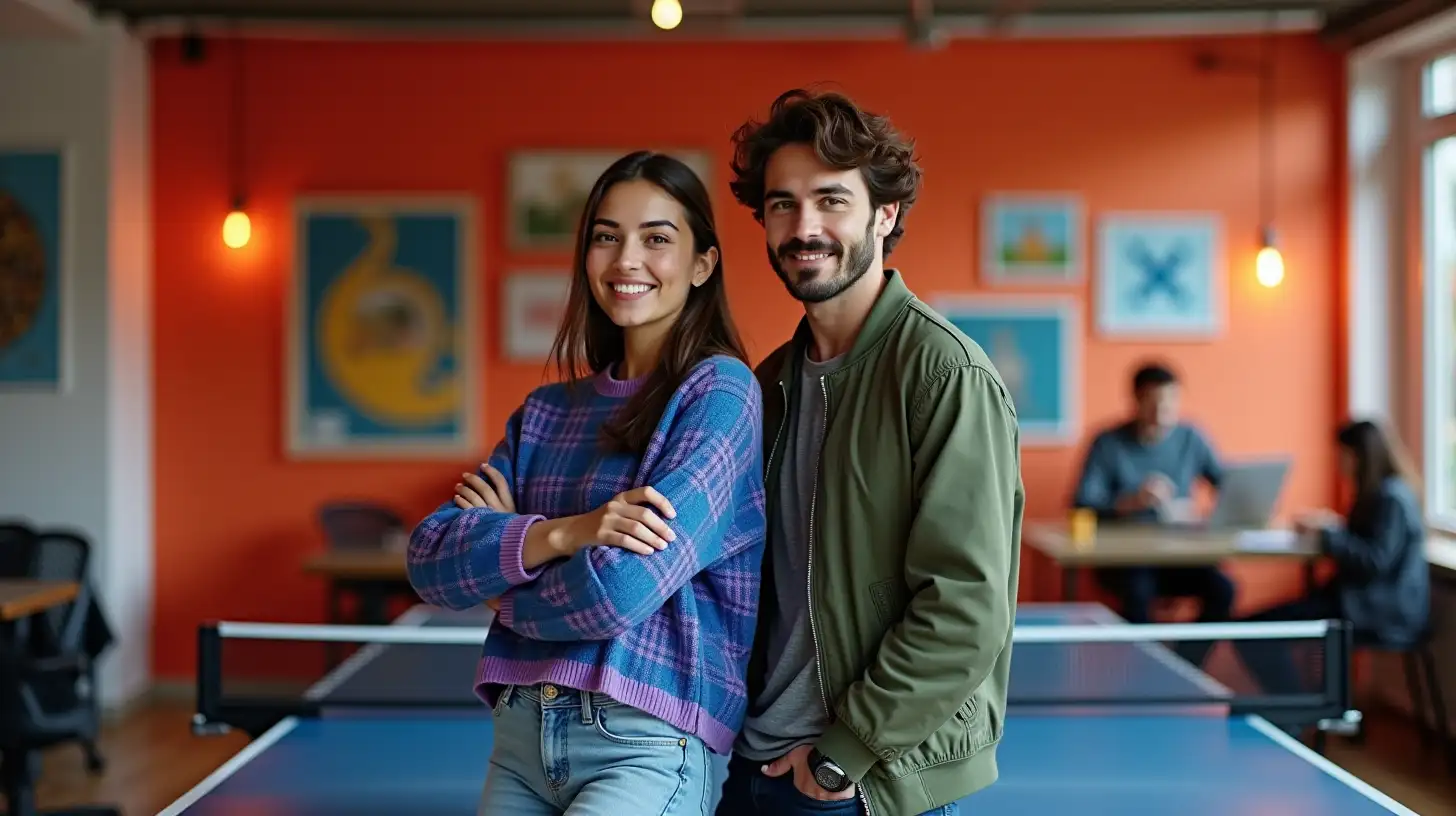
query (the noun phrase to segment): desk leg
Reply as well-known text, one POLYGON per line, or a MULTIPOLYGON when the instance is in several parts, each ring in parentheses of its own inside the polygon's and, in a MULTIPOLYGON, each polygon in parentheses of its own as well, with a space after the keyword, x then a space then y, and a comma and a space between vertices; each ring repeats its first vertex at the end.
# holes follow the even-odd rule
POLYGON ((1062 597, 1064 602, 1070 603, 1077 602, 1080 597, 1081 569, 1077 567, 1067 567, 1062 570, 1062 597))
POLYGON ((386 583, 377 581, 359 582, 356 587, 356 591, 359 603, 359 609, 358 613, 359 623, 366 625, 385 625, 389 623, 389 604, 390 588, 386 583))
MULTIPOLYGON (((344 589, 336 578, 328 582, 327 616, 330 624, 337 625, 345 623, 343 612, 343 601, 344 589)), ((339 665, 342 659, 342 644, 335 642, 330 642, 325 647, 326 670, 331 670, 339 665)))

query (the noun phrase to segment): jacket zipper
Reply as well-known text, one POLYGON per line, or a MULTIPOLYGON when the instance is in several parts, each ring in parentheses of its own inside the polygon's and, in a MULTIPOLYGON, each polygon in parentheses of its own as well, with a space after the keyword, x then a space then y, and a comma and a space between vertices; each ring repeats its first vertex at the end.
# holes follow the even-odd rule
POLYGON ((781 438, 782 432, 788 421, 787 413, 788 409, 788 390, 786 384, 780 379, 779 384, 785 408, 785 414, 781 419, 776 432, 773 445, 770 450, 765 469, 765 473, 772 473, 773 463, 781 438))
MULTIPOLYGON (((811 632, 811 642, 814 648, 816 673, 820 692, 821 702, 826 717, 833 716, 828 704, 813 608, 813 559, 816 536, 815 523, 817 516, 817 497, 819 477, 822 467, 822 449, 827 433, 827 424, 829 419, 827 386, 825 377, 821 375, 818 379, 821 390, 823 414, 823 423, 821 427, 811 500, 807 562, 806 572, 808 579, 806 590, 808 603, 807 609, 811 632)), ((865 813, 872 814, 870 803, 862 783, 856 786, 857 794, 865 813)))

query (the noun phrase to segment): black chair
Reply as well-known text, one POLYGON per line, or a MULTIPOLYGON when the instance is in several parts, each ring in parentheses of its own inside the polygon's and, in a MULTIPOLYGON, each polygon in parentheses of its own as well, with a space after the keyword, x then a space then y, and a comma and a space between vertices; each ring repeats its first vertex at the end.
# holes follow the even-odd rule
MULTIPOLYGON (((82 588, 72 603, 13 622, 0 649, 0 790, 6 797, 9 816, 35 815, 34 780, 40 766, 40 752, 58 744, 79 742, 86 752, 89 768, 96 773, 103 765, 96 744, 100 721, 93 660, 110 641, 110 631, 102 629, 99 640, 91 615, 96 609, 89 582, 90 547, 84 538, 67 532, 21 532, 12 524, 3 531, 4 561, 14 568, 25 565, 20 574, 6 577, 74 581, 82 588)), ((53 811, 60 816, 120 816, 120 811, 112 806, 53 811)))
POLYGON ((26 522, 14 520, 0 521, 0 578, 17 579, 29 576, 31 569, 31 559, 36 531, 26 522))
POLYGON ((69 741, 77 741, 85 753, 88 769, 95 773, 104 769, 104 760, 97 747, 101 718, 95 662, 111 642, 112 636, 95 598, 90 579, 91 552, 89 542, 78 534, 62 531, 41 531, 35 536, 30 577, 39 580, 77 582, 81 588, 72 603, 46 610, 24 621, 26 632, 21 638, 26 656, 39 662, 56 661, 55 670, 29 687, 28 692, 42 716, 54 716, 57 730, 64 721, 71 730, 69 741))
MULTIPOLYGON (((41 705, 37 689, 49 688, 58 681, 75 677, 80 668, 74 655, 42 660, 23 659, 14 652, 0 650, 0 786, 6 798, 8 816, 37 816, 34 786, 41 751, 57 743, 71 740, 88 715, 81 709, 48 714, 41 705)), ((44 812, 53 816, 121 816, 121 809, 103 806, 44 812)))
POLYGON ((319 508, 319 521, 329 548, 345 550, 372 550, 386 547, 390 536, 407 530, 403 520, 395 510, 369 502, 340 501, 327 503, 319 508))
MULTIPOLYGON (((319 508, 318 517, 328 549, 338 551, 384 551, 407 541, 408 529, 399 514, 388 507, 369 501, 346 501, 327 502, 319 508)), ((388 609, 392 597, 414 598, 416 594, 405 579, 386 576, 331 576, 328 592, 328 618, 331 623, 349 623, 344 614, 345 597, 354 596, 357 610, 353 623, 383 624, 389 621, 388 609)), ((327 650, 331 664, 340 652, 332 643, 327 650)))
MULTIPOLYGON (((1442 753, 1449 767, 1456 771, 1456 753, 1453 749, 1452 735, 1437 671, 1431 631, 1427 630, 1414 642, 1406 644, 1390 644, 1357 637, 1356 645, 1359 650, 1391 654, 1400 654, 1415 721, 1420 730, 1422 746, 1426 751, 1434 747, 1442 753)), ((1365 734, 1362 729, 1353 738, 1358 743, 1363 742, 1365 734)))

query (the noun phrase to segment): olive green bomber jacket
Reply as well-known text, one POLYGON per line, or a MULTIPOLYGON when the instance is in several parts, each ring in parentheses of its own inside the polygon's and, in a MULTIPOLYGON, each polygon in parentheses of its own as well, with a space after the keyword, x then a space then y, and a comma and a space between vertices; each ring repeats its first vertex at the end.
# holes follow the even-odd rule
MULTIPOLYGON (((862 808, 872 816, 913 816, 956 800, 993 783, 997 776, 995 753, 1004 726, 1024 503, 1017 417, 1006 387, 980 347, 911 293, 896 270, 886 270, 886 284, 843 365, 821 380, 828 414, 813 498, 809 561, 810 625, 823 701, 832 723, 816 746, 856 780, 862 808)), ((799 398, 800 365, 811 335, 803 322, 793 338, 757 367, 764 395, 765 483, 770 514, 776 509, 786 422, 799 398)), ((765 681, 768 607, 762 606, 748 675, 750 701, 757 699, 765 681)), ((770 548, 765 548, 764 587, 772 582, 770 548)), ((760 604, 773 604, 773 593, 765 588, 760 604)))

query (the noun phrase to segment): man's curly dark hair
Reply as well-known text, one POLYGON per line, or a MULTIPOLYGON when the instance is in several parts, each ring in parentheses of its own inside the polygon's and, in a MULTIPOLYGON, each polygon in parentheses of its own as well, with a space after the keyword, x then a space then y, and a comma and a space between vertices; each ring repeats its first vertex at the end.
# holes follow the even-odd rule
POLYGON ((730 164, 734 177, 730 183, 734 197, 751 211, 761 224, 764 218, 765 170, 770 157, 781 147, 790 144, 810 144, 821 161, 840 170, 858 169, 866 184, 873 208, 892 203, 899 203, 896 223, 883 242, 883 255, 887 257, 903 235, 905 218, 917 197, 921 182, 921 170, 913 157, 914 141, 898 134, 887 117, 863 111, 850 98, 834 92, 817 93, 795 88, 776 98, 766 122, 747 121, 733 134, 734 156, 730 164))

